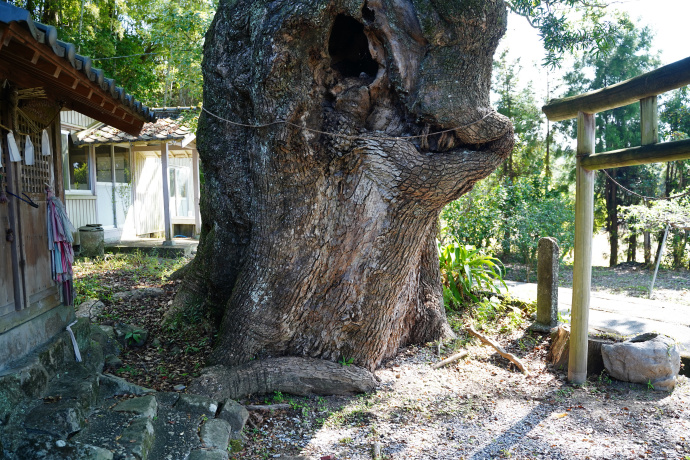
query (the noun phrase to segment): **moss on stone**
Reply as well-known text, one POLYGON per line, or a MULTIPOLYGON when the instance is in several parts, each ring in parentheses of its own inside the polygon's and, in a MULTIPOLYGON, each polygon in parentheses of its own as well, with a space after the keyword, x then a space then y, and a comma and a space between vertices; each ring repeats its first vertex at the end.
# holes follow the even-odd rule
POLYGON ((242 441, 237 439, 231 439, 229 442, 228 450, 233 453, 241 452, 244 447, 242 441))

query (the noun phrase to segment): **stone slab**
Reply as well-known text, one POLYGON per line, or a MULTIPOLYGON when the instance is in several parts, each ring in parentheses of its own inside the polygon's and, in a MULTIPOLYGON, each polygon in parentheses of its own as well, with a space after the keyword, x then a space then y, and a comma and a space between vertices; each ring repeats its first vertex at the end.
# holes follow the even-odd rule
POLYGON ((228 453, 224 451, 214 450, 205 450, 199 449, 191 452, 186 460, 228 460, 228 453))
POLYGON ((129 412, 141 417, 152 418, 156 416, 158 409, 156 398, 152 395, 148 395, 124 400, 116 405, 113 410, 117 412, 129 412))
POLYGON ((200 437, 202 444, 210 448, 226 451, 229 444, 231 429, 231 425, 227 421, 220 419, 209 419, 204 422, 200 430, 200 437))
POLYGON ((214 417, 219 407, 219 403, 213 399, 203 396, 191 394, 182 394, 175 406, 176 410, 187 412, 199 415, 205 415, 209 417, 214 417))
POLYGON ((155 439, 155 432, 151 420, 147 418, 135 418, 128 427, 123 430, 123 434, 119 441, 127 450, 133 454, 137 460, 147 460, 155 439))
POLYGON ((217 417, 230 423, 231 427, 231 431, 236 432, 242 431, 246 423, 249 416, 249 413, 245 407, 232 399, 226 399, 223 403, 220 411, 217 417))

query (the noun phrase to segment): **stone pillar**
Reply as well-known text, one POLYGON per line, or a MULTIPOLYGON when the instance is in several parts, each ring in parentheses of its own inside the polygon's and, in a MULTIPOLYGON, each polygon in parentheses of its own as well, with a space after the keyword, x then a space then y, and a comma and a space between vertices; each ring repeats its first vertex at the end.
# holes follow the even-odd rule
POLYGON ((559 246, 556 240, 550 237, 544 237, 539 240, 538 247, 538 256, 537 277, 538 281, 537 290, 537 322, 531 326, 532 329, 546 332, 558 326, 558 281, 559 259, 559 246))

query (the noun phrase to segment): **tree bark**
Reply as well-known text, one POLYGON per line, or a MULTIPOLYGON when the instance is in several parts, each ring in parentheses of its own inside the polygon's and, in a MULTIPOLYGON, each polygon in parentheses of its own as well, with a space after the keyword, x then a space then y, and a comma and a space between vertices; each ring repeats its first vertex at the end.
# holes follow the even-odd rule
POLYGON ((631 230, 628 239, 628 245, 627 262, 636 262, 637 246, 637 234, 635 230, 631 230))
POLYGON ((606 227, 609 234, 610 250, 610 267, 615 267, 618 263, 618 212, 617 185, 607 176, 605 186, 605 197, 607 213, 606 227))
POLYGON ((489 89, 493 52, 506 27, 506 9, 503 1, 435 2, 418 0, 320 1, 222 1, 206 38, 204 63, 204 112, 200 118, 197 145, 204 166, 205 184, 201 209, 203 225, 198 253, 187 272, 174 306, 205 305, 223 319, 212 361, 233 367, 257 358, 296 356, 348 362, 372 370, 403 346, 452 336, 443 308, 435 226, 442 206, 472 189, 474 184, 491 173, 512 150, 513 132, 510 121, 490 109, 489 89), (240 126, 272 123, 289 120, 261 128, 240 126))
POLYGON ((644 263, 647 267, 651 266, 652 261, 651 258, 651 233, 647 231, 643 231, 644 245, 644 263))

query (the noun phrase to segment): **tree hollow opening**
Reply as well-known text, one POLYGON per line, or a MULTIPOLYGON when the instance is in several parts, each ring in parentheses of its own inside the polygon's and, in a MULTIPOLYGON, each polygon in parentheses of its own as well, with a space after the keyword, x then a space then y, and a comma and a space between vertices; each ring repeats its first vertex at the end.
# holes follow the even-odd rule
POLYGON ((331 66, 345 77, 363 77, 365 73, 367 78, 371 78, 375 77, 378 71, 378 63, 372 58, 369 48, 368 40, 364 32, 364 25, 351 17, 343 15, 338 15, 334 23, 329 40, 329 53, 331 57, 331 66))

